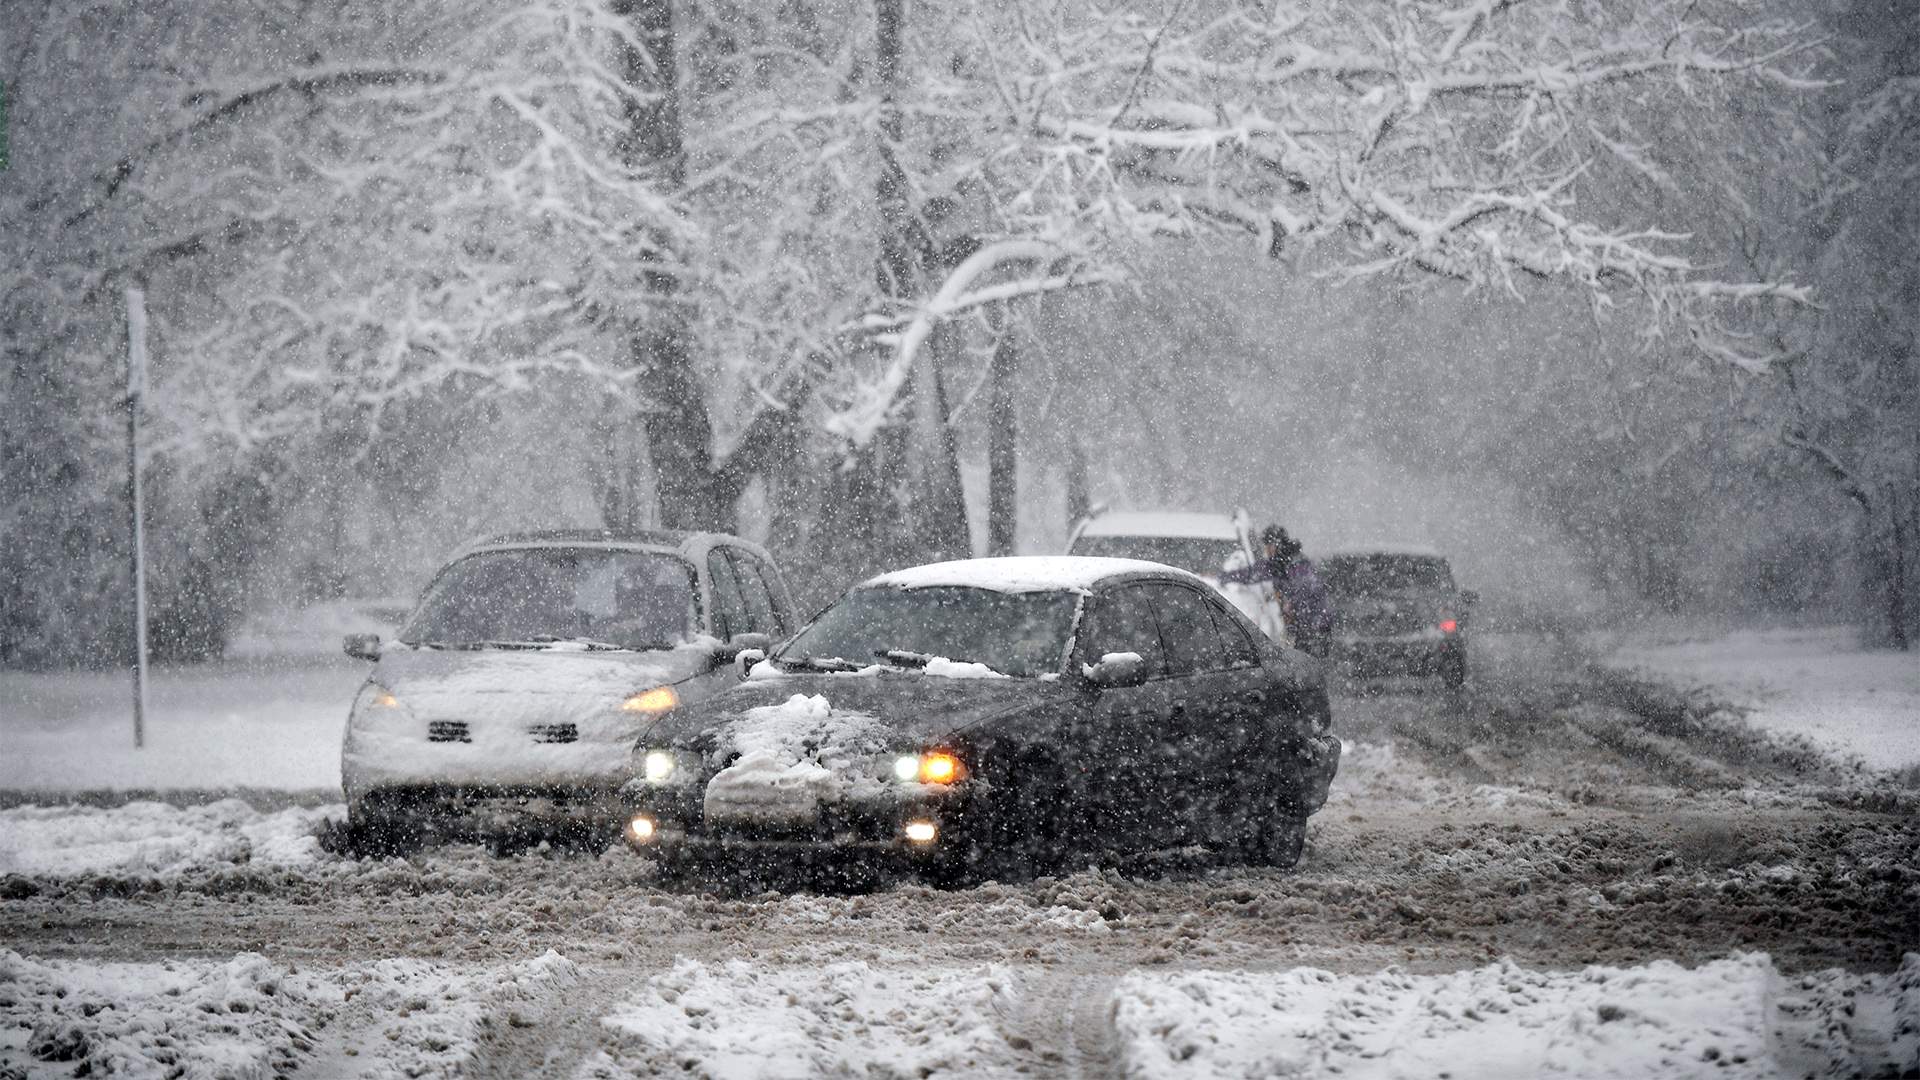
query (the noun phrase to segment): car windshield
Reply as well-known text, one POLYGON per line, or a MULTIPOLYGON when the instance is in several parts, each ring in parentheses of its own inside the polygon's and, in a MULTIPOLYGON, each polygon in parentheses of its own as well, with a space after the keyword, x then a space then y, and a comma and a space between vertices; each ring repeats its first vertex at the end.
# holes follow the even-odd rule
POLYGON ((1031 677, 1060 671, 1080 595, 1066 591, 1008 593, 973 587, 933 587, 906 589, 883 586, 850 591, 778 652, 777 661, 825 665, 836 660, 855 663, 900 662, 935 657, 982 664, 994 671, 1014 677, 1031 677))
POLYGON ((694 575, 689 563, 667 554, 584 548, 529 548, 479 553, 459 560, 436 578, 415 614, 399 634, 403 643, 451 646, 569 643, 636 650, 668 648, 688 638, 694 625, 694 575))
POLYGON ((1170 565, 1204 576, 1218 577, 1229 559, 1241 550, 1235 540, 1185 537, 1107 535, 1103 536, 1082 536, 1076 540, 1070 553, 1074 555, 1140 559, 1170 565))
POLYGON ((1443 591, 1453 588, 1447 561, 1438 557, 1383 554, 1328 557, 1318 563, 1318 570, 1321 578, 1331 592, 1351 596, 1362 596, 1405 591, 1443 591))

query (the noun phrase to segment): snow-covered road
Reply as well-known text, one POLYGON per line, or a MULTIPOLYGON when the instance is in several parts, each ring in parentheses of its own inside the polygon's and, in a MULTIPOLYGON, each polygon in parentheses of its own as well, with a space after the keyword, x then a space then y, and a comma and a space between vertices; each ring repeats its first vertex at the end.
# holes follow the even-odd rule
POLYGON ((1849 1076, 1920 1068, 1920 915, 1920 830, 1912 791, 1672 712, 1655 690, 1598 677, 1541 645, 1495 651, 1475 689, 1455 697, 1415 684, 1354 688, 1335 707, 1350 749, 1331 803, 1315 820, 1304 865, 1290 873, 1180 863, 944 893, 907 884, 849 895, 799 876, 718 893, 658 887, 645 863, 619 850, 597 859, 547 852, 496 860, 467 845, 376 863, 335 859, 310 840, 325 798, 35 806, 0 811, 0 1075, 71 1075, 83 1065, 135 1075, 466 1076, 1126 1075, 1131 1076, 1849 1076))

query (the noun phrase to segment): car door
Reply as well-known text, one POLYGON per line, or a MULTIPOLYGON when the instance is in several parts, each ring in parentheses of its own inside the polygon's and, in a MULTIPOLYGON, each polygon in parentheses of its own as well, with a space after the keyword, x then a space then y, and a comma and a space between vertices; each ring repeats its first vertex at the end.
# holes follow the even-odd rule
POLYGON ((1167 833, 1163 779, 1154 772, 1156 751, 1170 708, 1164 649, 1152 608, 1153 595, 1144 583, 1119 583, 1092 597, 1079 634, 1076 663, 1091 665, 1108 653, 1137 652, 1145 662, 1148 678, 1141 686, 1104 688, 1094 692, 1073 734, 1081 773, 1073 779, 1082 820, 1098 845, 1122 851, 1161 846, 1167 833))
POLYGON ((782 639, 786 633, 784 623, 776 606, 774 595, 768 584, 757 559, 743 548, 727 548, 746 614, 746 625, 735 633, 746 632, 765 634, 774 641, 782 639))
POLYGON ((1147 587, 1166 655, 1164 683, 1167 700, 1167 720, 1152 750, 1154 773, 1161 778, 1169 843, 1207 843, 1215 841, 1222 793, 1234 774, 1234 724, 1237 675, 1216 624, 1220 601, 1185 583, 1163 582, 1147 587))

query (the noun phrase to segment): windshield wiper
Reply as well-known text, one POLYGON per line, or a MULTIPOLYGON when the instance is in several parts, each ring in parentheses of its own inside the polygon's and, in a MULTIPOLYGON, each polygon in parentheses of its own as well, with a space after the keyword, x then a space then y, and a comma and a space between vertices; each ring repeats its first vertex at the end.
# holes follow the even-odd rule
POLYGON ((924 668, 934 659, 934 655, 903 649, 876 649, 873 654, 898 666, 916 668, 924 668))
POLYGON ((862 666, 852 661, 837 657, 783 657, 776 658, 776 664, 832 672, 849 672, 862 670, 862 666))
MULTIPOLYGON (((626 646, 583 637, 564 637, 553 635, 534 635, 529 637, 528 641, 540 644, 568 644, 579 645, 589 651, 628 651, 626 646)), ((665 648, 670 646, 659 646, 665 648)))
POLYGON ((925 668, 935 659, 942 659, 953 664, 974 664, 999 674, 991 666, 975 661, 952 657, 942 657, 927 653, 901 649, 877 649, 875 655, 898 666, 919 669, 925 668))

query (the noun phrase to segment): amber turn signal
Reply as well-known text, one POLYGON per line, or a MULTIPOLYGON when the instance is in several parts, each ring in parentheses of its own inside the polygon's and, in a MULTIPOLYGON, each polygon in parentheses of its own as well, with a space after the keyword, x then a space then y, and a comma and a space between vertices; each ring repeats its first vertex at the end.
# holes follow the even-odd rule
POLYGON ((634 695, 625 700, 621 707, 623 711, 645 713, 661 713, 676 707, 679 703, 676 691, 670 686, 659 686, 634 695))
POLYGON ((920 755, 918 773, 920 782, 934 784, 948 784, 956 782, 964 777, 964 767, 955 755, 945 752, 931 752, 920 755))

